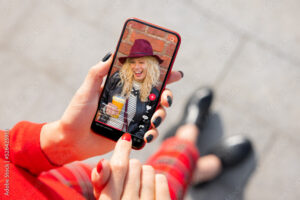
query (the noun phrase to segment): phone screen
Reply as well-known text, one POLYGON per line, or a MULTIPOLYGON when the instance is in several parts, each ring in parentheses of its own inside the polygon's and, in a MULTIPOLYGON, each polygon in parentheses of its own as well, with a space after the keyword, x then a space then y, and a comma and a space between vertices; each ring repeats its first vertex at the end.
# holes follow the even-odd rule
POLYGON ((143 139, 145 132, 151 127, 151 118, 159 103, 161 94, 168 76, 170 72, 180 44, 180 37, 177 33, 137 19, 128 19, 125 24, 114 56, 113 62, 107 77, 99 102, 99 104, 92 127, 94 131, 116 141, 124 132, 128 132, 134 137, 132 142, 136 141, 136 144, 143 143, 143 139))

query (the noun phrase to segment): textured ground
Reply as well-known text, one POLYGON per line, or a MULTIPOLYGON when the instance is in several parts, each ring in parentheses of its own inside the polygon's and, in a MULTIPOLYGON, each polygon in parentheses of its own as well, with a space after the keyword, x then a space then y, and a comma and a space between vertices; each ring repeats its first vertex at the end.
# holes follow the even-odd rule
MULTIPOLYGON (((239 134, 245 135, 252 139, 255 147, 255 154, 241 165, 229 171, 212 183, 189 191, 186 199, 208 199, 212 200, 227 199, 274 199, 300 199, 300 163, 299 159, 300 149, 299 125, 300 111, 300 42, 299 1, 295 0, 278 1, 274 0, 230 1, 205 0, 201 1, 191 0, 182 1, 160 0, 145 1, 131 0, 123 1, 119 0, 88 1, 70 0, 38 1, 30 0, 26 2, 8 1, 1 0, 0 5, 0 92, 0 128, 8 128, 20 120, 26 119, 38 122, 51 121, 59 118, 70 99, 83 80, 89 68, 108 52, 114 50, 124 21, 130 17, 137 17, 177 31, 182 35, 182 45, 177 57, 175 69, 184 71, 185 76, 181 83, 170 86, 174 93, 174 103, 166 121, 160 128, 161 135, 180 118, 180 114, 187 98, 199 86, 208 85, 214 88, 216 95, 211 116, 200 140, 203 151, 224 137, 239 134)), ((160 140, 133 155, 143 161, 158 147, 160 140)), ((86 162, 95 162, 98 158, 94 158, 86 162)))

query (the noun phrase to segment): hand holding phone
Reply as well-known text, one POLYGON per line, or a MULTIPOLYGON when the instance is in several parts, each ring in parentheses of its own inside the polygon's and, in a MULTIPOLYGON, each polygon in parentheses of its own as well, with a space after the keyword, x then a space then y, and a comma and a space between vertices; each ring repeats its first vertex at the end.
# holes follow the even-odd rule
MULTIPOLYGON (((104 62, 100 62, 91 67, 84 81, 74 95, 63 115, 59 120, 45 124, 41 130, 40 139, 40 144, 43 151, 52 163, 59 165, 63 165, 78 160, 83 160, 91 157, 105 154, 113 150, 115 145, 115 142, 93 132, 90 127, 94 117, 94 113, 98 106, 98 102, 101 91, 101 87, 102 81, 107 74, 112 61, 112 57, 104 62)), ((172 96, 172 92, 166 89, 162 94, 161 103, 162 107, 168 107, 168 103, 167 96, 172 96)), ((181 73, 174 71, 172 71, 168 83, 176 82, 182 78, 181 73)), ((161 116, 163 120, 165 112, 163 108, 160 108, 154 113, 153 118, 161 116)), ((157 138, 158 133, 156 129, 150 129, 145 135, 145 137, 152 135, 157 138)))
MULTIPOLYGON (((130 53, 130 49, 134 41, 131 41, 131 34, 139 37, 144 35, 135 28, 141 28, 141 31, 146 31, 161 35, 160 32, 153 31, 153 26, 147 25, 147 23, 140 25, 129 23, 130 19, 126 25, 131 25, 126 34, 126 26, 124 26, 122 37, 126 43, 120 44, 121 40, 119 42, 118 47, 120 54, 117 50, 113 58, 109 53, 102 61, 91 67, 84 81, 80 87, 76 92, 61 118, 57 121, 48 123, 43 126, 40 136, 40 144, 43 151, 47 156, 51 162, 59 165, 63 165, 78 160, 83 160, 95 156, 105 154, 113 149, 117 140, 124 133, 115 131, 111 128, 103 133, 96 126, 95 120, 98 120, 101 116, 99 109, 99 97, 103 94, 101 86, 102 82, 108 73, 108 79, 120 68, 116 54, 120 57, 128 56, 130 53), (131 42, 131 46, 127 46, 131 42)), ((168 90, 163 90, 165 84, 178 81, 182 78, 181 73, 176 71, 170 72, 180 41, 168 34, 170 33, 165 31, 166 35, 162 38, 166 41, 169 40, 167 44, 171 47, 158 48, 161 42, 154 40, 150 43, 153 48, 153 54, 158 56, 165 61, 159 65, 165 68, 161 70, 160 84, 156 87, 159 92, 159 96, 149 95, 148 100, 154 100, 158 107, 152 117, 152 113, 148 113, 148 119, 152 120, 145 125, 155 127, 153 121, 163 121, 165 115, 165 111, 163 107, 169 107, 168 100, 168 96, 172 98, 172 92, 168 90), (162 50, 172 56, 163 55, 162 50), (154 120, 159 118, 160 116, 162 120, 154 120)), ((149 130, 145 133, 143 138, 134 136, 135 132, 132 133, 133 148, 141 148, 144 144, 144 138, 153 138, 157 137, 158 132, 155 128, 149 130)), ((122 110, 118 108, 118 113, 114 108, 115 112, 111 115, 124 114, 122 110)), ((141 71, 136 71, 137 79, 142 74, 141 71)), ((148 108, 144 103, 144 109, 148 108)), ((111 119, 118 119, 113 117, 111 119)), ((103 126, 104 129, 108 127, 103 126)))
POLYGON ((151 119, 159 104, 161 95, 170 74, 180 43, 180 36, 176 32, 136 19, 128 19, 125 23, 113 60, 112 64, 99 101, 98 109, 91 127, 93 131, 115 141, 117 141, 125 132, 129 132, 132 136, 132 148, 139 149, 145 145, 144 136, 151 126, 151 119))

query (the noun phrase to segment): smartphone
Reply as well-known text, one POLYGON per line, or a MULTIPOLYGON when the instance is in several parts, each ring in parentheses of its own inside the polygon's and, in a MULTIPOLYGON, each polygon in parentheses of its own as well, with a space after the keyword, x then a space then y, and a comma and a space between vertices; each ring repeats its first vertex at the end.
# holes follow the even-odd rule
POLYGON ((130 18, 125 23, 119 40, 117 45, 112 64, 108 73, 101 96, 100 97, 98 107, 91 127, 94 132, 110 139, 116 141, 126 132, 131 134, 132 138, 132 149, 142 149, 145 146, 144 135, 151 126, 151 117, 159 105, 161 94, 165 87, 166 82, 170 74, 177 53, 180 45, 181 39, 179 34, 170 30, 144 21, 136 18, 130 18))

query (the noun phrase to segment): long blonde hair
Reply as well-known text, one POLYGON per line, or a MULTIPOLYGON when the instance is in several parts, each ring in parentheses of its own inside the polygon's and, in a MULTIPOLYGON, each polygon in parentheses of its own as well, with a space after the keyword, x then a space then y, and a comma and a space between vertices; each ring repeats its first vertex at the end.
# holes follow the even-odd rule
MULTIPOLYGON (((146 56, 145 59, 147 69, 147 73, 145 78, 142 83, 140 91, 140 99, 142 102, 146 102, 151 91, 152 87, 154 87, 158 85, 160 76, 160 68, 157 59, 151 56, 146 56)), ((131 68, 130 63, 130 59, 133 59, 131 58, 127 58, 121 69, 119 75, 120 73, 121 82, 120 82, 123 86, 122 92, 121 95, 127 98, 128 98, 131 92, 133 85, 134 78, 134 74, 131 68)))

